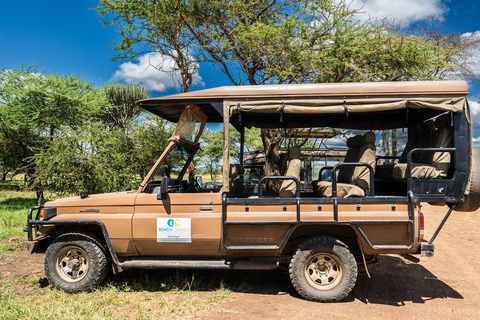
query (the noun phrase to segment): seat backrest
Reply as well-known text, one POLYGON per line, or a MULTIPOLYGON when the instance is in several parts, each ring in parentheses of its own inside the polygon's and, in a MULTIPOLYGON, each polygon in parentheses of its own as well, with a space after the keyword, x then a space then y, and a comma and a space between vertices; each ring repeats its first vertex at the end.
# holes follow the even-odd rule
MULTIPOLYGON (((375 144, 376 138, 374 132, 366 132, 363 136, 362 143, 359 149, 357 156, 356 162, 361 163, 366 163, 373 167, 374 171, 376 164, 376 149, 375 144)), ((367 167, 361 166, 357 166, 353 171, 352 180, 351 178, 352 183, 361 187, 364 191, 370 190, 370 171, 367 167)))
MULTIPOLYGON (((445 114, 435 119, 435 125, 437 129, 432 135, 430 143, 432 148, 451 148, 453 145, 453 129, 450 122, 450 114, 445 114)), ((448 152, 436 152, 431 154, 431 164, 439 168, 441 177, 446 177, 448 171, 450 166, 451 158, 451 154, 448 152)))
POLYGON ((401 157, 400 155, 399 163, 405 163, 408 161, 407 157, 409 152, 416 146, 418 138, 421 133, 417 132, 417 127, 414 123, 414 125, 410 125, 408 129, 408 139, 403 151, 402 152, 401 157))
MULTIPOLYGON (((433 137, 436 129, 435 122, 436 121, 430 120, 422 123, 422 134, 419 148, 432 148, 435 143, 433 141, 433 137)), ((419 153, 414 160, 419 163, 426 164, 430 165, 432 163, 433 153, 419 153)))
MULTIPOLYGON (((363 143, 363 135, 358 135, 347 139, 347 145, 348 149, 345 157, 343 163, 352 163, 356 161, 358 154, 360 148, 363 143)), ((354 167, 341 167, 338 171, 338 182, 345 183, 352 183, 351 179, 353 175, 354 167)))
POLYGON ((243 172, 243 167, 239 164, 231 164, 230 167, 229 178, 230 176, 229 183, 229 191, 228 196, 231 198, 237 197, 235 198, 241 197, 242 194, 243 180, 242 176, 243 172))
MULTIPOLYGON (((300 179, 301 162, 300 157, 301 159, 301 151, 299 147, 293 147, 289 153, 289 159, 290 159, 286 174, 286 176, 292 176, 298 179, 300 179)), ((291 198, 295 197, 295 192, 296 194, 297 187, 296 183, 292 180, 283 180, 279 193, 280 198, 291 198)))

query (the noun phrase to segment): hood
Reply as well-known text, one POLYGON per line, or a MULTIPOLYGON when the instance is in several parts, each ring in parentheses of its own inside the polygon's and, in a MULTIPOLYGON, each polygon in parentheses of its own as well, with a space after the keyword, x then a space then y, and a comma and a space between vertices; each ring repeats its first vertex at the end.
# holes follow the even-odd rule
POLYGON ((117 192, 102 194, 96 194, 90 195, 86 198, 82 199, 80 196, 57 199, 57 200, 46 202, 45 205, 47 207, 77 207, 100 206, 133 206, 134 204, 137 193, 137 191, 125 191, 123 192, 117 192))

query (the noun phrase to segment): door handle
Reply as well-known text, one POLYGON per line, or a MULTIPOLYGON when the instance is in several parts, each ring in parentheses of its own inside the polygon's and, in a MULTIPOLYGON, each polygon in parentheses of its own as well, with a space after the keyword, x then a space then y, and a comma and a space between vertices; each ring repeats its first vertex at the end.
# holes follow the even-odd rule
POLYGON ((213 211, 213 206, 199 206, 200 211, 213 211))

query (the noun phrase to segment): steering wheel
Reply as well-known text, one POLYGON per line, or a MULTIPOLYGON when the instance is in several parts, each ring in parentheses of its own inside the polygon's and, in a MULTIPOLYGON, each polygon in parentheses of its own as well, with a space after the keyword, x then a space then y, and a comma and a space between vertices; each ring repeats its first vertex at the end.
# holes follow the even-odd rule
POLYGON ((190 176, 189 179, 189 184, 191 188, 192 191, 193 189, 193 192, 198 193, 202 192, 202 189, 198 182, 194 177, 195 176, 190 176))

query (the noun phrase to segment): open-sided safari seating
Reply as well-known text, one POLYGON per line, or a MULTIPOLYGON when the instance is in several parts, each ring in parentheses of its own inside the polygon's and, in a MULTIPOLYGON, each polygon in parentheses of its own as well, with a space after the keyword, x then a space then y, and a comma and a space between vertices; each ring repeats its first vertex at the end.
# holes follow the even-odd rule
POLYGON ((47 252, 45 261, 47 276, 54 286, 72 292, 88 289, 103 279, 106 261, 111 261, 116 272, 129 268, 174 268, 273 269, 286 257, 289 261, 290 278, 295 288, 304 298, 317 301, 338 301, 347 296, 355 284, 358 270, 368 274, 368 268, 379 262, 378 255, 384 253, 433 255, 433 241, 453 209, 475 210, 479 207, 477 178, 480 158, 472 151, 470 113, 467 99, 468 89, 464 81, 412 82, 280 85, 223 87, 139 101, 140 107, 178 124, 169 145, 136 191, 62 199, 29 209, 28 233, 30 252, 47 252), (264 176, 250 192, 245 192, 243 172, 244 128, 251 127, 282 130, 290 128, 327 128, 356 130, 357 135, 346 140, 347 151, 343 162, 321 170, 311 192, 302 189, 299 181, 302 155, 298 148, 290 148, 288 166, 283 176, 264 176), (201 134, 207 122, 223 123, 223 186, 220 192, 209 192, 194 175, 193 160, 200 146, 201 134), (374 131, 400 128, 408 132, 408 140, 402 154, 396 157, 379 157, 376 148, 378 143, 374 131), (423 240, 423 216, 420 202, 447 204, 445 218, 429 242, 423 240), (229 128, 234 126, 241 134, 239 163, 231 166, 229 128), (322 181, 322 170, 332 170, 332 181, 322 181), (272 181, 278 181, 279 193, 269 188, 272 181), (90 248, 99 248, 102 254, 89 256, 90 248), (382 164, 385 158, 394 162, 382 164))

